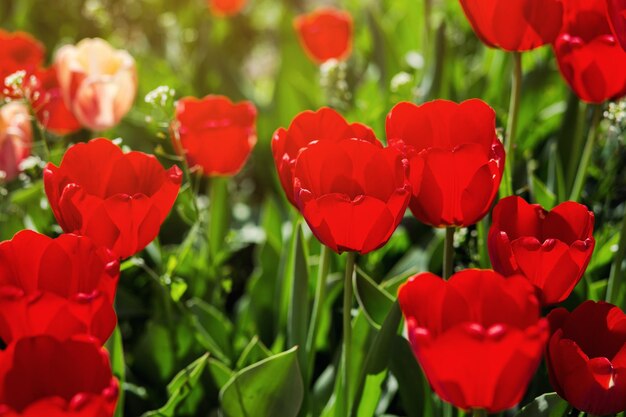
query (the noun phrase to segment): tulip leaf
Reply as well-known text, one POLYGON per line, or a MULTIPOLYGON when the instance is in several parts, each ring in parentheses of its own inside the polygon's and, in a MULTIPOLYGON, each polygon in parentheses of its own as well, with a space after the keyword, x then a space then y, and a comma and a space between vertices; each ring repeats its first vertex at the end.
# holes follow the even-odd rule
POLYGON ((220 389, 228 383, 235 373, 223 363, 213 358, 209 358, 208 363, 209 367, 209 371, 212 376, 214 382, 219 389, 220 389))
POLYGON ((273 354, 259 339, 258 336, 254 336, 243 350, 238 360, 236 365, 236 369, 241 369, 249 365, 253 364, 269 357, 273 354))
MULTIPOLYGON (((287 341, 289 347, 296 346, 306 346, 306 341, 308 330, 308 323, 309 319, 308 315, 309 301, 308 291, 309 287, 309 273, 305 243, 301 227, 298 225, 294 230, 294 239, 289 257, 287 275, 291 283, 291 293, 289 305, 287 325, 287 341)), ((298 354, 301 368, 304 369, 306 362, 304 348, 298 354)))
POLYGON ((407 340, 403 337, 399 335, 395 335, 393 339, 390 354, 390 361, 389 366, 390 370, 398 382, 399 395, 407 417, 422 417, 434 415, 434 404, 431 390, 427 381, 417 361, 407 340))
POLYGON ((541 395, 525 406, 516 414, 516 417, 561 417, 565 415, 570 405, 564 400, 559 397, 556 393, 552 392, 541 395))
MULTIPOLYGON (((121 332, 119 326, 116 326, 112 335, 106 344, 109 352, 111 367, 113 375, 117 378, 121 387, 124 387, 126 374, 123 344, 121 332)), ((115 417, 123 417, 124 401, 124 389, 121 388, 116 409, 115 417)))
POLYGON ((367 354, 364 364, 361 370, 357 389, 352 410, 357 413, 357 417, 370 416, 374 415, 365 403, 369 403, 372 399, 371 397, 382 394, 381 385, 387 374, 387 366, 390 360, 389 354, 391 347, 393 341, 398 332, 399 325, 402 319, 402 314, 397 301, 392 304, 381 328, 376 335, 367 354))
POLYGON ((209 246, 211 259, 214 267, 220 263, 217 261, 223 258, 221 255, 225 248, 225 239, 228 233, 230 224, 230 209, 228 187, 228 177, 215 177, 211 179, 210 190, 210 197, 209 208, 210 212, 209 223, 209 246))
POLYGON ((232 342, 233 326, 229 319, 213 306, 199 299, 195 298, 187 301, 187 306, 191 314, 190 314, 192 323, 196 329, 196 336, 203 347, 213 355, 230 366, 232 354, 231 350, 232 342))
POLYGON ((298 361, 297 353, 298 347, 291 349, 256 363, 236 373, 233 377, 220 391, 220 399, 223 413, 225 417, 296 417, 300 409, 304 394, 304 389, 298 361))
POLYGON ((177 374, 168 385, 167 390, 169 394, 169 398, 166 404, 157 410, 151 411, 143 414, 142 417, 175 417, 176 408, 184 399, 188 397, 192 390, 198 383, 208 362, 209 354, 207 353, 195 361, 177 374))
POLYGON ((354 276, 353 283, 355 290, 355 296, 367 319, 374 328, 380 329, 394 301, 393 297, 388 293, 363 271, 357 267, 357 272, 354 276))
POLYGON ((532 188, 534 196, 536 202, 542 206, 547 210, 551 210, 555 206, 556 202, 556 196, 540 179, 533 175, 532 178, 532 188))

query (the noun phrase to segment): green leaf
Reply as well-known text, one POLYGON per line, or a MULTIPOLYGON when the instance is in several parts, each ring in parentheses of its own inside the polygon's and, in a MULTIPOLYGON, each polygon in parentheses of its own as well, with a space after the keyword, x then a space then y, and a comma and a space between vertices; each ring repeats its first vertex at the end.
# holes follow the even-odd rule
POLYGON ((371 402, 371 398, 376 392, 379 398, 382 392, 381 385, 387 374, 387 370, 390 359, 389 353, 393 342, 397 335, 399 326, 402 319, 402 315, 398 302, 393 302, 385 319, 380 330, 375 337, 368 352, 362 369, 360 373, 358 385, 352 409, 358 417, 372 416, 375 406, 373 410, 365 404, 371 402))
POLYGON ((357 272, 354 277, 355 296, 367 319, 376 329, 380 329, 394 301, 393 297, 375 282, 363 271, 357 267, 357 272))
POLYGON ((238 360, 236 365, 236 369, 240 369, 252 364, 258 362, 271 356, 272 352, 261 342, 257 336, 254 336, 250 341, 243 351, 238 360))
POLYGON ((193 325, 197 328, 196 336, 205 349, 229 366, 232 362, 232 342, 233 326, 229 319, 216 308, 200 299, 195 298, 187 301, 187 306, 192 314, 190 315, 193 325))
POLYGON ((561 417, 565 415, 569 407, 569 404, 558 396, 555 392, 544 394, 536 398, 530 403, 522 408, 516 415, 516 417, 561 417))
POLYGON ((407 340, 396 334, 393 339, 392 346, 390 353, 391 359, 389 366, 390 370, 396 378, 398 382, 399 392, 400 398, 407 417, 423 417, 433 415, 434 406, 433 402, 432 393, 428 384, 407 340))
POLYGON ((195 361, 180 372, 175 377, 168 385, 167 389, 169 396, 167 403, 162 407, 156 410, 144 413, 142 417, 153 417, 157 416, 166 417, 174 417, 177 406, 188 396, 199 381, 202 374, 208 362, 209 354, 207 353, 195 361))
POLYGON ((210 198, 209 207, 210 211, 209 226, 209 245, 211 257, 215 266, 217 258, 221 260, 220 253, 224 251, 225 245, 225 241, 230 225, 230 209, 228 189, 228 177, 213 177, 210 186, 210 198))
POLYGON ((213 358, 209 358, 209 371, 213 378, 213 380, 218 388, 221 389, 233 377, 234 373, 231 369, 221 362, 213 358))
MULTIPOLYGON (((118 379, 121 387, 124 387, 126 378, 125 377, 126 372, 122 336, 118 325, 116 326, 114 331, 107 343, 112 371, 113 375, 118 379)), ((122 417, 124 408, 124 397, 125 391, 121 388, 119 395, 118 401, 115 414, 115 417, 122 417)))
POLYGON ((556 196, 540 179, 533 175, 532 178, 532 187, 536 201, 547 210, 551 210, 555 206, 557 201, 556 196))
POLYGON ((304 391, 297 355, 298 348, 295 347, 287 351, 273 356, 237 372, 234 376, 221 390, 220 397, 223 412, 225 417, 296 417, 301 407, 304 391))
MULTIPOLYGON (((291 294, 289 308, 287 327, 287 338, 288 346, 306 346, 308 327, 309 298, 308 294, 309 286, 309 273, 305 243, 301 227, 298 225, 294 231, 295 235, 289 262, 290 267, 291 294)), ((302 370, 306 366, 305 349, 298 350, 298 356, 302 370)))

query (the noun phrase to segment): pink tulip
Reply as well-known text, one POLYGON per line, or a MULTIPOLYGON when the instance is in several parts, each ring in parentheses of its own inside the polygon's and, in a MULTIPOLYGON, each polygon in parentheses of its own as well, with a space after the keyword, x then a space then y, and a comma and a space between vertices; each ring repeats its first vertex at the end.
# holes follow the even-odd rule
POLYGON ((126 50, 116 50, 104 40, 97 38, 81 40, 77 45, 65 45, 56 52, 55 63, 57 67, 59 83, 67 106, 83 126, 95 131, 100 131, 108 129, 118 124, 131 108, 137 91, 137 78, 135 62, 132 56, 126 50))
POLYGON ((19 102, 11 102, 0 107, 0 181, 9 181, 15 178, 20 171, 19 164, 30 155, 32 139, 32 133, 28 108, 23 104, 19 102))

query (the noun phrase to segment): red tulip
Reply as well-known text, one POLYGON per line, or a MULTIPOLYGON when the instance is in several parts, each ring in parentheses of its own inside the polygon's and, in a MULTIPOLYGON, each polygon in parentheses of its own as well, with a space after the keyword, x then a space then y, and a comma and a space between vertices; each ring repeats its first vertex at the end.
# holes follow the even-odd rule
POLYGON ((383 246, 389 239, 402 219, 410 199, 410 185, 406 176, 406 162, 397 150, 390 148, 383 148, 380 142, 370 142, 357 139, 348 139, 339 141, 320 141, 312 143, 301 152, 296 162, 294 176, 294 193, 297 205, 314 234, 321 242, 336 252, 355 251, 364 254, 383 246))
POLYGON ((30 120, 29 110, 25 105, 18 101, 14 101, 6 104, 0 107, 0 182, 9 181, 17 177, 21 170, 20 163, 30 155, 32 144, 32 130, 30 120))
POLYGON ((296 160, 300 151, 315 141, 336 141, 345 139, 356 138, 371 142, 378 142, 373 131, 368 127, 358 123, 348 124, 342 116, 334 110, 329 108, 322 108, 317 111, 305 111, 298 114, 291 123, 288 129, 280 128, 275 132, 272 141, 272 152, 281 183, 288 199, 295 207, 296 203, 293 190, 293 179, 296 160))
POLYGON ((591 415, 613 415, 626 410, 626 314, 616 306, 602 302, 586 301, 570 313, 563 308, 554 309, 548 316, 552 334, 549 342, 546 356, 550 380, 557 393, 577 409, 591 415))
POLYGON ((410 207, 415 217, 424 223, 437 227, 454 226, 467 226, 475 223, 487 214, 496 195, 503 173, 505 158, 503 146, 496 136, 494 110, 480 100, 474 99, 458 104, 443 100, 436 100, 419 106, 406 102, 397 104, 388 115, 386 127, 389 144, 403 149, 410 162, 410 178, 413 190, 410 207))
POLYGON ((174 134, 179 136, 173 139, 174 145, 178 152, 185 155, 190 167, 200 167, 204 175, 211 176, 222 176, 233 175, 239 172, 248 158, 257 140, 255 123, 257 114, 256 109, 252 103, 247 101, 232 103, 227 97, 210 95, 202 99, 188 97, 177 101, 174 128, 174 134))
POLYGON ((431 273, 419 273, 400 287, 398 300, 407 322, 408 337, 415 355, 435 392, 444 400, 462 409, 482 408, 493 414, 515 406, 522 398, 531 379, 539 364, 549 332, 546 320, 541 318, 538 303, 532 286, 522 277, 505 278, 496 272, 488 270, 465 270, 453 275, 448 282, 431 273))
POLYGON ((623 49, 626 50, 626 0, 607 0, 609 17, 613 30, 614 35, 620 43, 623 49))
POLYGON ((107 139, 101 138, 86 143, 74 145, 67 150, 59 167, 49 163, 44 170, 44 183, 47 196, 58 223, 66 232, 89 236, 97 244, 108 248, 121 258, 126 258, 140 251, 156 237, 160 227, 175 202, 182 180, 182 171, 175 165, 166 171, 154 156, 138 152, 123 153, 120 148, 107 139))
POLYGON ((501 48, 508 51, 528 51, 553 42, 561 28, 563 13, 562 0, 459 0, 465 13, 475 32, 482 41, 489 46, 501 48))
POLYGON ((352 49, 353 27, 352 17, 348 12, 329 8, 321 8, 311 13, 299 16, 294 19, 294 26, 299 38, 300 43, 310 59, 319 64, 323 63, 331 59, 342 60, 346 59, 350 54, 352 49))
POLYGON ((0 416, 9 417, 113 417, 119 393, 119 386, 117 380, 113 378, 107 353, 93 340, 84 336, 62 341, 47 335, 23 338, 11 345, 4 351, 0 352, 0 416))
POLYGON ((63 99, 61 90, 57 78, 56 68, 54 66, 47 69, 41 69, 35 73, 35 83, 34 90, 32 94, 32 104, 37 118, 44 128, 58 135, 65 135, 79 130, 82 126, 67 107, 63 99))
POLYGON ((211 12, 215 15, 219 17, 226 17, 235 15, 239 13, 245 6, 248 0, 208 0, 209 5, 211 12))
POLYGON ((529 204, 520 197, 512 196, 499 201, 493 212, 492 225, 489 232, 488 243, 489 253, 494 269, 505 276, 521 274, 527 278, 538 290, 540 301, 545 305, 556 304, 566 299, 580 280, 591 258, 595 243, 593 236, 594 214, 583 205, 571 201, 560 204, 551 211, 547 211, 537 204, 529 204))
POLYGON ((0 337, 6 344, 29 335, 47 334, 64 339, 76 334, 91 334, 104 344, 117 324, 113 305, 119 272, 119 262, 108 249, 95 246, 89 238, 72 235, 62 235, 55 240, 32 231, 24 230, 15 235, 11 241, 0 242, 0 337))
POLYGON ((607 100, 618 99, 626 94, 626 51, 620 46, 611 30, 606 11, 606 0, 568 0, 566 4, 566 17, 562 32, 554 43, 554 49, 561 73, 574 92, 583 100, 592 103, 601 103, 607 100))
POLYGON ((44 46, 30 35, 23 32, 18 32, 10 33, 0 29, 0 96, 5 95, 12 97, 15 96, 14 92, 6 88, 5 81, 6 77, 18 71, 23 70, 26 74, 30 74, 37 70, 43 62, 45 53, 44 46))

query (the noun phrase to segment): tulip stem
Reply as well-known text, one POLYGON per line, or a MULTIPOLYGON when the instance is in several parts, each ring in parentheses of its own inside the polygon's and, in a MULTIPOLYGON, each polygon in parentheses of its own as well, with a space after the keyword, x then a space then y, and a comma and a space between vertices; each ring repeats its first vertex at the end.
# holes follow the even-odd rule
POLYGON ((513 176, 514 172, 514 143, 516 138, 519 110, 521 98, 522 84, 522 55, 518 52, 512 52, 513 62, 512 81, 512 85, 508 117, 506 131, 504 140, 506 159, 504 171, 504 188, 501 188, 500 197, 505 197, 514 194, 513 176))
POLYGON ((475 417, 487 417, 487 414, 485 409, 479 408, 474 408, 472 411, 472 416, 475 417))
POLYGON ((343 385, 342 412, 338 415, 345 416, 350 415, 350 387, 351 363, 350 353, 352 336, 351 327, 352 318, 351 314, 353 293, 352 280, 355 268, 356 252, 348 252, 347 254, 344 284, 343 311, 343 333, 342 368, 343 372, 342 379, 343 385))
MULTIPOLYGON (((623 278, 623 269, 622 267, 624 259, 626 255, 626 209, 625 207, 620 236, 619 245, 615 254, 608 281, 605 301, 611 303, 616 298, 615 296, 620 293, 621 282, 623 278)), ((623 299, 622 301, 622 308, 626 307, 623 299)))
POLYGON ((326 245, 321 245, 316 287, 315 296, 306 344, 306 352, 308 368, 306 376, 306 380, 309 381, 312 375, 315 355, 315 345, 319 324, 320 313, 325 300, 326 287, 326 283, 329 267, 331 251, 326 245))
POLYGON ((582 191, 588 172, 588 168, 597 136, 598 136, 599 126, 602 116, 602 105, 589 105, 593 107, 593 113, 592 120, 587 139, 580 161, 569 199, 573 201, 578 201, 581 195, 582 191))
POLYGON ((446 228, 444 243, 443 268, 443 278, 448 279, 452 275, 454 266, 453 267, 454 251, 454 241, 455 227, 451 226, 446 228))
POLYGON ((228 177, 211 177, 209 183, 209 194, 210 198, 209 202, 208 225, 208 236, 209 254, 211 262, 213 266, 218 266, 217 258, 219 254, 223 249, 225 245, 224 241, 228 233, 230 221, 230 216, 228 192, 228 177))

